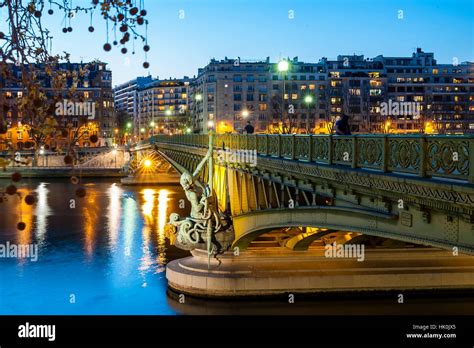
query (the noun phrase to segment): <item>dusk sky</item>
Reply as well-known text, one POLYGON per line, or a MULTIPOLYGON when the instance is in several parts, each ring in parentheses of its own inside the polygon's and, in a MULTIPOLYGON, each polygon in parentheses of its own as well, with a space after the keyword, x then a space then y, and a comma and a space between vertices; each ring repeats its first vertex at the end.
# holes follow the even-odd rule
MULTIPOLYGON (((98 58, 108 63, 113 72, 113 85, 119 84, 137 76, 153 75, 161 78, 191 76, 197 74, 197 69, 206 65, 211 58, 233 58, 239 56, 243 59, 265 59, 268 55, 274 62, 283 57, 298 56, 301 61, 317 62, 323 56, 334 60, 338 54, 364 54, 367 58, 382 54, 388 56, 410 56, 417 46, 426 51, 435 53, 435 58, 442 63, 453 63, 453 57, 457 57, 459 62, 474 61, 474 2, 470 0, 331 0, 239 0, 229 1, 207 0, 145 0, 149 23, 148 38, 151 48, 148 59, 151 65, 149 69, 143 69, 144 54, 141 43, 137 41, 137 53, 132 55, 131 41, 128 46, 129 54, 122 55, 118 46, 108 53, 101 48, 106 41, 105 23, 96 13, 93 21, 96 31, 91 35, 87 30, 90 20, 90 15, 82 14, 72 20, 73 32, 69 34, 61 33, 62 19, 61 15, 49 16, 47 23, 54 35, 53 50, 70 52, 74 61, 86 61, 98 58), (403 19, 399 19, 399 10, 403 11, 403 19), (293 10, 294 19, 288 18, 293 10)), ((74 5, 89 3, 84 1, 74 1, 74 5)), ((114 41, 112 32, 109 41, 114 41)))

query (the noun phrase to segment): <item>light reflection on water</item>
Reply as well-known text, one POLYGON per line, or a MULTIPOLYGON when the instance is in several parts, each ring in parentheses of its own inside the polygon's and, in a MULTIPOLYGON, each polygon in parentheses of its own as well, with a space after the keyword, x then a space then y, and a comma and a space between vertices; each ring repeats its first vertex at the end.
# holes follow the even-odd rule
MULTIPOLYGON (((23 197, 30 192, 36 194, 37 202, 33 207, 21 202, 14 196, 0 205, 0 243, 37 244, 39 249, 38 262, 33 262, 27 259, 12 259, 0 258, 0 314, 172 314, 176 312, 167 304, 166 293, 165 265, 168 260, 187 255, 168 245, 164 237, 165 224, 171 211, 181 212, 177 203, 183 194, 179 187, 128 187, 108 181, 83 183, 87 193, 85 198, 75 198, 76 187, 66 180, 57 180, 45 182, 23 180, 18 186, 23 197), (25 221, 27 228, 21 232, 16 229, 18 221, 25 221), (71 295, 75 297, 76 303, 70 303, 71 295)), ((9 181, 1 180, 0 187, 8 185, 9 181)))

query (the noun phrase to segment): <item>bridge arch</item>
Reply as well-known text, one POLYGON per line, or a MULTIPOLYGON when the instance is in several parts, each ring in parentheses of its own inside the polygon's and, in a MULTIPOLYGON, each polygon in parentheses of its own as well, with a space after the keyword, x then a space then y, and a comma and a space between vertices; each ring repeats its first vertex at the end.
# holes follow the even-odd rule
MULTIPOLYGON (((240 215, 233 218, 235 233, 235 240, 233 244, 233 248, 237 247, 241 250, 245 250, 251 242, 261 235, 275 229, 286 227, 308 226, 331 230, 340 230, 359 233, 372 236, 389 238, 401 241, 449 249, 456 247, 461 251, 473 254, 473 250, 447 240, 437 239, 435 233, 432 237, 422 238, 413 233, 413 229, 402 224, 398 215, 362 209, 332 206, 319 206, 317 207, 302 207, 290 209, 286 208, 257 211, 240 215)), ((309 239, 302 244, 300 250, 304 250, 306 244, 313 241, 309 239)), ((314 240, 322 236, 322 232, 314 235, 314 240)), ((310 236, 301 236, 302 240, 310 236)))

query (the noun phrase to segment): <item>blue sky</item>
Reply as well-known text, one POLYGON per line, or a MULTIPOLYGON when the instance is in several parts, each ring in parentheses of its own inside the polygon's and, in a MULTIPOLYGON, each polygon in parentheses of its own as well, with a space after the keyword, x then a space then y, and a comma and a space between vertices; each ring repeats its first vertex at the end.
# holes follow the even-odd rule
POLYGON ((409 56, 417 46, 428 52, 434 52, 438 62, 451 63, 456 56, 460 62, 474 60, 474 1, 468 0, 235 0, 144 0, 150 21, 148 38, 151 49, 148 58, 151 65, 146 71, 142 66, 144 56, 140 43, 135 55, 131 54, 131 45, 127 45, 130 53, 124 56, 116 46, 109 54, 101 49, 106 40, 104 21, 96 14, 94 18, 95 34, 88 33, 89 15, 79 15, 72 20, 74 32, 63 35, 60 16, 49 17, 47 23, 54 36, 53 50, 70 52, 73 60, 89 60, 98 58, 109 63, 112 70, 114 85, 148 73, 163 78, 196 75, 198 67, 205 66, 211 58, 240 57, 244 59, 265 59, 268 55, 274 62, 282 57, 298 56, 301 61, 317 61, 322 57, 335 58, 339 54, 364 54, 367 58, 382 54, 389 56, 409 56), (399 19, 399 10, 403 11, 403 19, 399 19), (289 11, 293 11, 294 19, 289 18, 289 11))

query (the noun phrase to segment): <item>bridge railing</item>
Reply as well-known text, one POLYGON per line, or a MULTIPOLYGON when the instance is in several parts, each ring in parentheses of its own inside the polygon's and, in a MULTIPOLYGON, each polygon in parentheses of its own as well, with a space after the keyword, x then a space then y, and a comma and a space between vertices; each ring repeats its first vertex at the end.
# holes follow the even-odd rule
MULTIPOLYGON (((361 135, 344 136, 328 135, 291 135, 271 134, 233 135, 215 135, 214 145, 218 148, 223 148, 233 150, 255 150, 258 155, 302 161, 364 169, 377 170, 383 172, 405 173, 422 177, 439 177, 464 180, 474 183, 474 136, 470 135, 361 135)), ((191 135, 159 135, 152 137, 151 142, 178 144, 199 147, 208 147, 208 134, 193 134, 191 135)))

